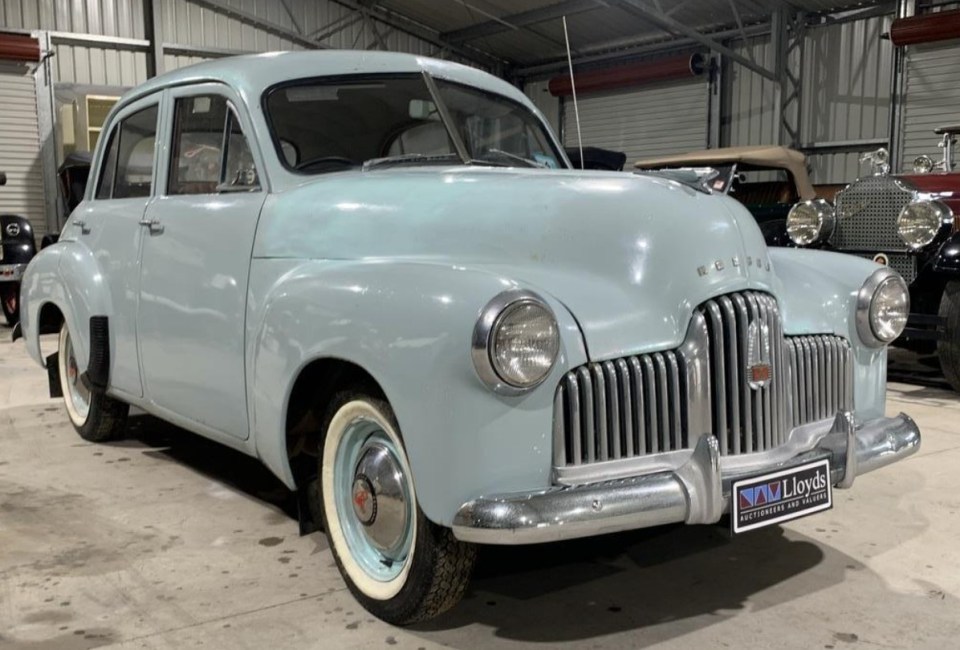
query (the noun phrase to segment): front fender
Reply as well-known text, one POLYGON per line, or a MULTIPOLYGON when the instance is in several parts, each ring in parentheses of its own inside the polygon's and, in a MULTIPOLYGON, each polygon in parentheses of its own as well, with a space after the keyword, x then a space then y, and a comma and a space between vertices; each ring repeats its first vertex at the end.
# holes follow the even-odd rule
POLYGON ((554 389, 566 369, 587 362, 582 337, 573 318, 559 302, 544 294, 556 314, 561 330, 561 354, 553 373, 540 387, 521 397, 504 397, 491 392, 475 374, 470 354, 471 335, 481 308, 498 293, 520 286, 509 278, 449 265, 420 263, 265 260, 255 259, 251 275, 248 364, 252 369, 250 386, 256 448, 261 459, 291 488, 294 482, 286 455, 285 425, 288 400, 299 372, 314 359, 333 358, 349 361, 365 369, 376 379, 394 410, 405 440, 420 506, 431 520, 448 526, 461 503, 485 493, 546 488, 550 485, 552 460, 551 424, 554 389))
POLYGON ((857 294, 865 281, 880 265, 853 255, 806 249, 772 248, 770 252, 771 261, 775 268, 779 286, 778 297, 782 313, 785 335, 831 333, 846 338, 852 346, 855 364, 854 383, 854 402, 858 419, 869 419, 884 416, 886 383, 886 348, 870 348, 863 345, 856 330, 855 314, 857 294))
POLYGON ((68 241, 49 246, 38 253, 26 269, 21 288, 21 325, 28 352, 40 365, 46 365, 40 351, 39 336, 39 313, 45 305, 52 303, 60 310, 69 328, 78 365, 82 368, 86 368, 89 357, 89 329, 90 317, 94 315, 108 315, 112 313, 109 292, 104 284, 104 276, 97 261, 88 248, 75 241, 68 241))

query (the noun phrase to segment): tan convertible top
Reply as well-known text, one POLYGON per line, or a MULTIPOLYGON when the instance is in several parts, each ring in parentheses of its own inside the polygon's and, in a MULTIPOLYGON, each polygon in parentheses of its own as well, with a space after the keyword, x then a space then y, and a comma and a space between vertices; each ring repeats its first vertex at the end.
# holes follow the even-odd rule
POLYGON ((790 172, 794 179, 798 196, 804 200, 815 198, 816 194, 808 175, 804 153, 781 146, 747 146, 710 149, 682 154, 638 160, 634 165, 637 169, 659 169, 667 167, 688 166, 706 166, 724 164, 741 163, 752 166, 766 168, 781 168, 790 172))

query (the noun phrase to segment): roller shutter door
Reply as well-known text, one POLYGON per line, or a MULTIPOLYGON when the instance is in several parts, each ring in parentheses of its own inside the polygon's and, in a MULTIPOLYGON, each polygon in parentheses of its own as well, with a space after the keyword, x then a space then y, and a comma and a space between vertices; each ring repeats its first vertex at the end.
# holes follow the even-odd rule
POLYGON ((935 127, 960 122, 960 39, 939 43, 909 46, 907 57, 906 93, 903 120, 902 169, 909 170, 915 157, 925 154, 937 161, 942 159, 941 150, 936 147, 941 138, 932 132, 935 127))
MULTIPOLYGON (((627 168, 637 159, 703 149, 708 145, 709 84, 706 77, 673 81, 627 90, 621 89, 578 96, 583 146, 597 146, 624 152, 627 156, 627 168)), ((572 100, 568 97, 564 101, 563 121, 565 146, 577 147, 577 134, 572 100)))
POLYGON ((24 216, 30 220, 34 228, 35 237, 39 239, 47 230, 46 226, 42 164, 41 159, 35 82, 31 67, 0 60, 0 170, 7 174, 7 185, 0 187, 0 213, 24 216))

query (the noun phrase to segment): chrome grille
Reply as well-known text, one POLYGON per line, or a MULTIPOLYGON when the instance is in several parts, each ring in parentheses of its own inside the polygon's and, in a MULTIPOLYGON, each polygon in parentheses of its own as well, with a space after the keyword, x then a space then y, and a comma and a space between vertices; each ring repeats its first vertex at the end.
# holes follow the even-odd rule
POLYGON ((677 349, 587 364, 566 373, 556 391, 554 407, 554 462, 557 467, 575 466, 692 448, 702 432, 717 435, 722 455, 740 455, 766 450, 783 444, 793 426, 828 417, 852 403, 850 347, 844 339, 830 335, 784 337, 776 299, 759 291, 722 295, 696 308, 684 343, 677 349), (751 369, 766 365, 769 369, 769 384, 750 388, 751 369), (768 348, 766 356, 756 349, 768 348))
POLYGON ((792 426, 798 426, 805 423, 824 419, 832 416, 839 410, 849 409, 853 401, 852 372, 849 343, 844 339, 834 336, 818 335, 812 336, 789 337, 785 339, 785 348, 792 370, 790 381, 793 398, 792 426))
POLYGON ((886 251, 906 251, 905 245, 897 234, 896 221, 902 208, 912 199, 913 193, 899 178, 883 175, 858 180, 837 194, 836 199, 837 222, 830 243, 839 250, 886 251))

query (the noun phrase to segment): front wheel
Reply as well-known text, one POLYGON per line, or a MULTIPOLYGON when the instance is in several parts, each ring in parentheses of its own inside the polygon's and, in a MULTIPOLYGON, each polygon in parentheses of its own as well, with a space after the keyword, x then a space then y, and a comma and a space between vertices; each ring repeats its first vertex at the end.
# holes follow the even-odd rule
POLYGON ((937 352, 942 372, 945 378, 956 391, 960 392, 960 282, 952 281, 946 284, 941 300, 938 314, 944 325, 944 331, 937 343, 937 352))
POLYGON ((0 304, 2 304, 2 311, 8 325, 12 327, 19 321, 19 300, 20 282, 0 283, 0 304))
POLYGON ((328 412, 320 462, 320 484, 323 524, 338 568, 355 598, 372 614, 390 623, 404 625, 433 618, 455 605, 465 591, 476 557, 475 546, 457 541, 450 530, 430 522, 419 508, 407 458, 392 409, 385 401, 362 393, 344 393, 337 396, 328 412))
POLYGON ((108 396, 99 390, 93 390, 85 385, 81 378, 81 371, 78 365, 70 332, 65 322, 59 334, 59 346, 57 358, 60 384, 66 408, 72 424, 82 439, 92 442, 104 442, 121 437, 125 430, 129 406, 108 396))

